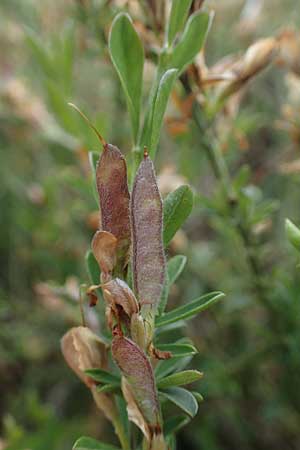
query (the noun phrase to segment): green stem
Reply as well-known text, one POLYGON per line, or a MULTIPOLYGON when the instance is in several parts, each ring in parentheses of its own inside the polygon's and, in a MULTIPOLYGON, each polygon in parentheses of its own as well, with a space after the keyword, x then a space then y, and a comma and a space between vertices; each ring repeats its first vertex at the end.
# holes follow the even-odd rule
POLYGON ((113 425, 116 433, 119 439, 121 446, 123 450, 131 450, 130 442, 129 441, 121 421, 120 418, 116 417, 113 421, 113 425))

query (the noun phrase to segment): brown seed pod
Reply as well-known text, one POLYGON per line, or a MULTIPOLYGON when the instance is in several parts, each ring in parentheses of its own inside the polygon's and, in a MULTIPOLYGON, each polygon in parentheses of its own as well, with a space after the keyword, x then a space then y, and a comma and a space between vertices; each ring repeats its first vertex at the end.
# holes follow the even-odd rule
POLYGON ((133 252, 133 267, 134 285, 142 311, 152 308, 156 309, 161 293, 164 281, 165 273, 165 258, 162 238, 163 220, 163 213, 162 202, 156 180, 153 164, 147 153, 145 152, 144 158, 139 167, 135 180, 132 193, 131 208, 133 252))
POLYGON ((114 235, 109 232, 105 231, 97 231, 94 236, 92 242, 92 250, 95 257, 99 265, 104 281, 109 278, 115 266, 116 262, 117 239, 114 235))
POLYGON ((115 305, 119 305, 130 318, 133 314, 138 312, 139 307, 136 299, 133 293, 127 284, 122 280, 117 278, 112 280, 111 280, 103 285, 102 284, 102 288, 105 300, 110 304, 115 305))
POLYGON ((89 387, 93 386, 95 382, 83 372, 86 370, 93 368, 107 368, 107 350, 106 346, 97 335, 94 334, 89 328, 80 326, 71 329, 62 337, 61 344, 62 352, 67 363, 82 381, 89 387))
POLYGON ((99 368, 107 370, 107 348, 105 343, 87 327, 78 326, 71 329, 64 335, 61 341, 61 347, 63 355, 67 363, 76 374, 87 386, 90 390, 96 403, 98 408, 103 412, 108 420, 115 421, 118 415, 114 401, 109 394, 97 392, 96 382, 84 373, 84 371, 93 368, 99 368))
POLYGON ((104 231, 111 232, 117 239, 117 267, 121 272, 127 265, 131 238, 129 205, 130 197, 127 181, 127 171, 126 162, 124 157, 118 148, 110 144, 104 144, 104 149, 99 160, 96 172, 96 179, 100 202, 101 218, 100 228, 104 231))
POLYGON ((156 433, 160 431, 161 418, 158 398, 153 371, 149 360, 143 351, 131 340, 123 336, 115 336, 112 342, 112 354, 115 361, 119 367, 128 384, 135 402, 151 434, 156 433))

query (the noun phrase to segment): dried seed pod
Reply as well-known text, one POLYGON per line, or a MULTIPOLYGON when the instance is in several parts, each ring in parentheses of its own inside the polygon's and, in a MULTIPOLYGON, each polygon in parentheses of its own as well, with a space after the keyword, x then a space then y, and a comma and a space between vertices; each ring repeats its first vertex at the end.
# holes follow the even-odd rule
POLYGON ((220 91, 218 94, 218 100, 223 101, 238 91, 251 79, 267 67, 268 67, 278 53, 278 41, 274 38, 267 38, 259 40, 249 47, 243 56, 229 68, 229 73, 232 77, 232 80, 225 82, 220 85, 220 91))
POLYGON ((95 382, 83 372, 86 370, 93 368, 105 368, 107 365, 107 350, 106 346, 97 335, 95 335, 88 327, 79 326, 71 329, 64 335, 61 341, 61 347, 63 355, 67 363, 70 367, 77 375, 88 387, 92 387, 95 382))
POLYGON ((117 239, 114 235, 109 232, 105 231, 97 231, 94 236, 92 242, 92 250, 95 257, 98 263, 105 281, 109 277, 113 270, 116 263, 117 239))
POLYGON ((117 266, 121 272, 127 264, 131 239, 129 206, 130 196, 127 181, 127 169, 125 159, 118 148, 110 144, 104 144, 104 149, 97 165, 96 174, 97 187, 100 201, 101 221, 100 228, 104 231, 112 233, 117 239, 117 266))
POLYGON ((143 314, 146 305, 156 308, 159 301, 164 281, 165 273, 165 257, 162 239, 163 217, 162 201, 157 184, 153 164, 146 152, 144 158, 139 167, 135 180, 132 193, 131 209, 133 252, 133 267, 134 285, 143 314))
POLYGON ((149 360, 143 351, 131 340, 123 336, 115 336, 112 342, 112 354, 115 361, 119 367, 128 384, 129 389, 151 435, 161 432, 161 418, 158 398, 153 371, 149 360))
POLYGON ((90 390, 99 409, 105 414, 106 418, 114 422, 118 414, 113 399, 107 394, 97 392, 96 382, 84 373, 85 370, 93 368, 107 369, 107 350, 106 346, 97 335, 94 334, 89 328, 80 326, 71 329, 62 337, 61 344, 62 352, 67 363, 70 367, 87 386, 90 390))
POLYGON ((102 285, 103 294, 105 299, 109 304, 118 305, 123 308, 126 314, 130 317, 135 313, 137 313, 139 308, 137 301, 133 293, 127 284, 123 280, 116 278, 102 285))

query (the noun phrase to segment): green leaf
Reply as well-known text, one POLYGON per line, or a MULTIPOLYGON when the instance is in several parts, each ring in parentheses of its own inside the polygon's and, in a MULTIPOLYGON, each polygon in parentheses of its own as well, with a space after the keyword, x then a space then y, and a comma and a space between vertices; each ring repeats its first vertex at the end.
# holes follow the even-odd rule
POLYGON ((182 370, 191 362, 192 358, 192 356, 187 356, 183 357, 174 357, 166 360, 160 361, 157 365, 155 369, 155 376, 157 380, 159 380, 164 377, 170 374, 171 373, 182 370))
POLYGON ((188 384, 197 381, 203 377, 203 373, 200 372, 196 370, 187 370, 185 371, 184 371, 172 374, 159 380, 158 384, 157 382, 157 387, 160 389, 166 388, 172 386, 179 386, 188 384))
POLYGON ((189 417, 180 415, 182 416, 175 416, 165 420, 164 427, 164 434, 167 436, 171 434, 177 433, 177 432, 189 423, 190 419, 189 417))
POLYGON ((170 286, 175 283, 175 282, 180 275, 184 268, 186 264, 187 260, 186 256, 182 255, 176 255, 169 260, 167 264, 167 269, 169 280, 169 286, 170 286))
POLYGON ((85 370, 85 373, 93 379, 98 382, 103 383, 113 384, 120 385, 121 381, 120 377, 107 371, 100 369, 87 369, 89 370, 85 370))
POLYGON ((79 123, 78 117, 75 116, 70 109, 67 103, 67 99, 64 94, 62 90, 60 85, 48 77, 45 81, 45 85, 47 93, 48 102, 50 107, 54 113, 57 121, 62 128, 68 133, 74 136, 78 135, 79 123))
POLYGON ((165 273, 165 278, 164 283, 161 294, 158 306, 158 311, 157 309, 158 315, 161 315, 164 311, 166 307, 168 301, 169 291, 169 278, 167 270, 165 273))
POLYGON ((204 400, 203 396, 200 393, 196 391, 191 391, 191 392, 194 396, 196 399, 198 403, 202 403, 204 400))
POLYGON ((176 439, 177 438, 173 435, 169 435, 166 437, 166 441, 168 448, 168 450, 177 450, 176 439))
POLYGON ((127 409, 127 404, 124 398, 120 395, 116 395, 114 398, 115 400, 119 416, 119 418, 124 430, 126 438, 127 438, 128 442, 130 441, 130 428, 127 409))
POLYGON ((192 210, 193 204, 193 193, 188 185, 183 185, 178 188, 167 196, 164 201, 164 228, 163 235, 164 245, 167 246, 177 231, 182 225, 190 214, 192 210))
POLYGON ((112 392, 117 393, 119 391, 120 393, 120 384, 103 384, 105 385, 101 385, 97 386, 97 392, 112 392))
POLYGON ((139 122, 142 87, 142 83, 144 60, 144 50, 139 36, 133 26, 132 21, 129 15, 124 13, 120 13, 116 17, 113 22, 109 37, 109 48, 111 59, 118 74, 126 97, 130 117, 134 141, 136 143, 139 129, 139 122))
POLYGON ((168 69, 163 75, 160 80, 158 88, 153 107, 153 111, 151 129, 149 148, 149 153, 152 159, 154 159, 158 143, 163 121, 164 116, 171 91, 174 83, 177 77, 178 70, 174 69, 168 69))
POLYGON ((89 163, 92 171, 93 177, 93 183, 92 187, 93 189, 93 193, 97 204, 99 207, 99 196, 96 185, 96 174, 97 164, 99 160, 99 153, 94 151, 89 151, 91 152, 88 152, 89 163))
POLYGON ((182 255, 176 255, 168 261, 167 266, 167 270, 165 276, 165 280, 160 300, 159 302, 158 313, 160 315, 163 313, 166 307, 168 299, 170 286, 174 283, 184 268, 187 258, 182 255))
POLYGON ((167 31, 167 41, 170 46, 174 40, 176 36, 182 29, 184 25, 187 18, 188 14, 192 1, 193 0, 172 0, 172 6, 169 19, 167 31))
POLYGON ((97 441, 94 439, 87 437, 80 437, 75 443, 73 447, 73 450, 120 450, 119 448, 108 444, 97 441))
POLYGON ((191 16, 187 22, 183 33, 178 43, 175 47, 171 56, 170 67, 177 68, 181 73, 187 65, 190 64, 201 49, 204 43, 213 15, 206 12, 197 11, 191 16))
POLYGON ((100 271, 99 266, 91 250, 86 251, 85 260, 87 269, 91 282, 91 283, 96 285, 99 284, 100 280, 100 271))
POLYGON ((94 176, 96 179, 96 172, 97 164, 99 160, 99 153, 94 151, 89 151, 88 153, 89 163, 94 176))
POLYGON ((26 39, 27 43, 31 50, 35 58, 39 64, 46 75, 50 78, 55 77, 55 71, 48 53, 43 45, 41 40, 36 32, 29 28, 25 28, 26 35, 26 39))
POLYGON ((293 222, 288 219, 286 219, 285 224, 285 228, 287 237, 290 243, 299 251, 300 251, 300 230, 293 222))
POLYGON ((195 346, 191 344, 177 343, 173 343, 175 344, 160 344, 156 345, 157 348, 162 351, 168 351, 172 353, 172 357, 182 357, 196 354, 197 350, 195 346))
POLYGON ((198 404, 194 396, 190 392, 183 388, 177 387, 173 387, 166 389, 160 393, 163 397, 167 398, 168 400, 172 402, 180 408, 187 414, 191 417, 193 417, 197 414, 198 408, 198 404))
POLYGON ((155 323, 156 327, 160 327, 183 319, 188 319, 205 310, 221 299, 225 296, 222 292, 213 292, 202 296, 188 303, 169 312, 164 314, 156 319, 155 323))

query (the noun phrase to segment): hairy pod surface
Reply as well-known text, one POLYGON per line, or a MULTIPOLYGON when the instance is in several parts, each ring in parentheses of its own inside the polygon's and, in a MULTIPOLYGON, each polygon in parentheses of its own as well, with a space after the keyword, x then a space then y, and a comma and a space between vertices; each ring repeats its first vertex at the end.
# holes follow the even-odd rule
POLYGON ((133 271, 134 285, 142 310, 142 314, 146 306, 157 308, 163 286, 165 275, 165 257, 162 239, 163 221, 163 210, 161 197, 157 185, 153 164, 149 157, 146 154, 139 167, 135 180, 132 193, 131 208, 132 233, 133 249, 133 271))
POLYGON ((160 431, 161 418, 158 398, 153 371, 150 362, 144 352, 131 340, 123 336, 115 336, 112 342, 112 354, 114 359, 126 380, 136 403, 137 407, 149 429, 151 434, 153 434, 160 431))
POLYGON ((112 233, 117 239, 117 264, 121 271, 127 264, 131 240, 130 219, 129 207, 130 197, 127 181, 127 169, 126 162, 124 157, 118 148, 110 144, 105 144, 104 149, 97 165, 96 174, 97 189, 100 201, 101 220, 100 228, 104 231, 112 233))

